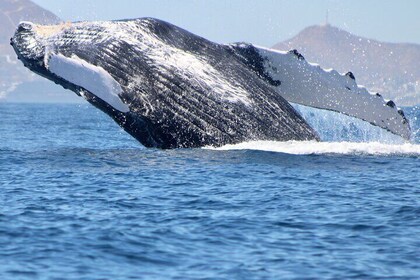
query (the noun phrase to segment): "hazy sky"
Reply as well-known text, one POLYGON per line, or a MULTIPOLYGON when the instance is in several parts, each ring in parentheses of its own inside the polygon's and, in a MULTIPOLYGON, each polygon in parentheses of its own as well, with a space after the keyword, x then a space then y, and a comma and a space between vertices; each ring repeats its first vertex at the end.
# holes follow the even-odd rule
POLYGON ((329 19, 330 23, 358 35, 391 42, 407 42, 420 43, 420 1, 416 0, 310 0, 304 1, 286 0, 152 0, 32 0, 38 4, 50 10, 65 20, 94 20, 132 18, 149 16, 159 18, 170 22, 217 42, 225 42, 246 41, 265 46, 271 46, 277 42, 290 38, 306 26, 323 23, 325 19, 326 11, 329 10, 329 19))

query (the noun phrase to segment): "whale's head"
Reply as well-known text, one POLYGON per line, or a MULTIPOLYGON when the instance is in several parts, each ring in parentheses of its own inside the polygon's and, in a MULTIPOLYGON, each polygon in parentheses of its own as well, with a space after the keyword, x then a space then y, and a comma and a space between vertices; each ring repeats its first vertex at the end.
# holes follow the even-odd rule
MULTIPOLYGON (((71 36, 73 23, 64 23, 57 25, 40 25, 29 22, 20 22, 10 42, 18 58, 29 70, 54 82, 84 98, 90 103, 110 116, 121 126, 147 146, 156 146, 154 140, 143 130, 139 131, 126 126, 137 126, 142 127, 147 126, 147 119, 131 114, 128 101, 123 96, 124 92, 119 82, 99 64, 100 52, 91 51, 97 46, 75 39, 67 39, 67 35, 71 36), (90 55, 96 60, 92 63, 90 55)), ((83 23, 79 23, 79 28, 83 29, 83 23)))
POLYGON ((54 37, 65 29, 70 27, 72 23, 64 23, 56 25, 38 25, 28 21, 20 22, 13 36, 10 40, 10 44, 13 48, 18 58, 24 65, 27 68, 33 72, 46 78, 62 86, 67 89, 70 89, 80 95, 81 89, 78 85, 72 83, 51 71, 49 64, 51 58, 56 52, 57 47, 50 42, 54 42, 54 37))
POLYGON ((66 32, 72 28, 72 23, 65 23, 47 26, 34 24, 30 22, 21 22, 10 42, 14 49, 18 57, 28 69, 65 87, 84 97, 95 106, 109 107, 109 110, 119 112, 128 112, 129 108, 127 104, 123 102, 120 96, 123 92, 119 83, 103 68, 90 62, 88 58, 81 58, 77 55, 88 53, 93 53, 87 49, 93 45, 87 46, 78 40, 72 40, 66 37, 66 32))
POLYGON ((42 41, 42 36, 38 35, 37 31, 37 25, 30 22, 21 22, 17 28, 15 34, 10 40, 10 44, 14 49, 17 55, 19 60, 21 60, 26 67, 35 72, 41 75, 45 76, 46 72, 46 68, 44 62, 46 45, 42 41))

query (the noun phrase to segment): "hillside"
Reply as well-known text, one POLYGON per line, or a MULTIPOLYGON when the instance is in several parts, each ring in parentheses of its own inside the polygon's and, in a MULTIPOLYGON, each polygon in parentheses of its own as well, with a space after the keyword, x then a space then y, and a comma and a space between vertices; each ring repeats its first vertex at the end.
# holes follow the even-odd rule
POLYGON ((16 58, 15 54, 9 43, 9 41, 13 34, 19 22, 26 20, 42 24, 55 24, 61 21, 57 16, 28 0, 0 0, 0 101, 26 101, 30 100, 33 102, 39 101, 44 102, 47 98, 50 102, 54 100, 58 101, 64 100, 68 101, 67 95, 71 95, 59 87, 37 76, 24 67, 16 58), (14 90, 24 83, 27 89, 32 91, 29 94, 30 98, 26 100, 25 94, 14 95, 14 90), (52 91, 57 93, 57 95, 50 95, 52 91))
POLYGON ((52 13, 38 6, 32 2, 28 0, 0 0, 0 26, 3 26, 0 30, 0 44, 8 44, 9 40, 13 33, 16 26, 20 21, 25 20, 29 20, 33 21, 37 23, 47 24, 51 24, 60 22, 60 19, 52 13))
POLYGON ((376 91, 381 93, 387 98, 395 100, 398 105, 413 105, 420 104, 420 69, 419 65, 420 57, 420 45, 404 43, 387 43, 357 36, 328 24, 326 25, 312 26, 302 30, 299 34, 292 38, 274 45, 273 48, 281 50, 285 50, 296 49, 303 54, 308 61, 320 64, 323 68, 333 68, 341 72, 352 71, 355 75, 358 83, 366 86, 372 91, 376 91))

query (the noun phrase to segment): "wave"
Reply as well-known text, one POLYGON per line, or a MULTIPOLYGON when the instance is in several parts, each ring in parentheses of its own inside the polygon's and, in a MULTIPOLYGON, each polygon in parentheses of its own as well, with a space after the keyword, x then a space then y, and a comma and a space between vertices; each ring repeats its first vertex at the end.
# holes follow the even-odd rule
POLYGON ((420 111, 418 107, 406 108, 405 110, 412 126, 413 133, 412 142, 408 142, 398 136, 358 119, 334 112, 317 109, 295 104, 292 104, 299 112, 317 132, 322 140, 321 142, 311 141, 291 141, 287 142, 269 141, 250 141, 216 148, 210 147, 205 148, 220 150, 254 150, 275 152, 298 155, 325 154, 358 155, 364 155, 387 156, 391 155, 420 157, 420 111))
MULTIPOLYGON (((335 112, 313 108, 296 104, 292 104, 293 106, 315 130, 319 135, 322 141, 327 142, 378 142, 392 144, 402 144, 406 143, 406 140, 379 127, 359 119, 335 112)), ((404 110, 412 128, 412 133, 411 142, 416 143, 420 143, 420 125, 419 121, 420 117, 420 109, 417 107, 406 107, 404 110)))
POLYGON ((420 156, 420 144, 405 143, 403 144, 391 144, 376 142, 327 142, 305 141, 290 141, 286 142, 270 141, 251 141, 237 144, 223 146, 218 148, 210 147, 206 147, 207 149, 224 150, 255 150, 275 152, 299 155, 320 154, 333 154, 356 155, 385 155, 420 156))

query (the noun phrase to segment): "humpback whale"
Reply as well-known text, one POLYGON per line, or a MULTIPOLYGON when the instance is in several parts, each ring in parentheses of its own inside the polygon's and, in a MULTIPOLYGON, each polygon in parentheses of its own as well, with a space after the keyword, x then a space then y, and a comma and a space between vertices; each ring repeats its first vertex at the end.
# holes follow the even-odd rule
POLYGON ((353 73, 341 74, 333 70, 325 70, 318 66, 307 62, 302 55, 295 50, 284 52, 272 50, 246 43, 222 44, 215 43, 164 21, 152 18, 142 18, 129 20, 66 23, 52 26, 37 25, 30 22, 21 22, 11 40, 11 44, 23 64, 32 71, 74 92, 110 116, 126 131, 146 147, 169 148, 184 148, 208 146, 218 146, 254 140, 273 140, 278 141, 301 140, 319 140, 317 133, 294 109, 289 102, 335 111, 368 121, 406 139, 410 139, 410 126, 402 111, 391 101, 384 100, 379 94, 373 94, 357 84, 353 73))

